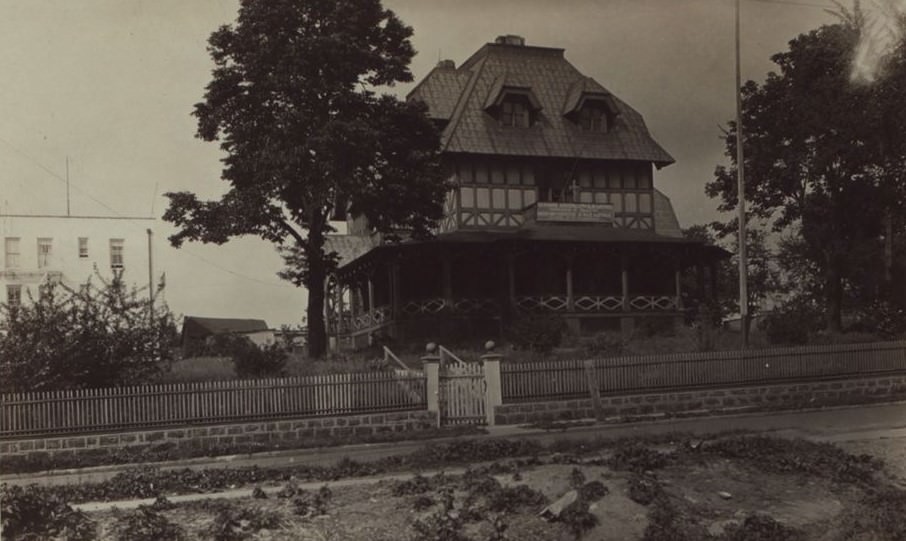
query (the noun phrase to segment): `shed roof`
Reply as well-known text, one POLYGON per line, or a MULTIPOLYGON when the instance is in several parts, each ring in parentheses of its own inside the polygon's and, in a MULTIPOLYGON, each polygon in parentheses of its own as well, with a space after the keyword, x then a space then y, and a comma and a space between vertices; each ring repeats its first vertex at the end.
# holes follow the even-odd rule
POLYGON ((207 317, 185 316, 183 323, 182 338, 196 338, 219 334, 236 333, 246 333, 264 331, 269 330, 265 320, 255 319, 213 318, 207 317))
POLYGON ((660 167, 672 163, 673 159, 650 135, 641 115, 594 80, 585 76, 565 59, 563 49, 489 42, 457 69, 448 64, 434 69, 410 92, 408 99, 425 101, 431 117, 448 121, 442 133, 443 151, 453 153, 495 154, 499 155, 649 161, 660 167), (529 88, 540 106, 537 123, 529 128, 503 128, 485 109, 487 102, 496 98, 492 94, 506 88, 529 88), (606 96, 616 110, 615 127, 606 133, 584 131, 564 114, 564 108, 578 101, 583 92, 597 96, 606 96))

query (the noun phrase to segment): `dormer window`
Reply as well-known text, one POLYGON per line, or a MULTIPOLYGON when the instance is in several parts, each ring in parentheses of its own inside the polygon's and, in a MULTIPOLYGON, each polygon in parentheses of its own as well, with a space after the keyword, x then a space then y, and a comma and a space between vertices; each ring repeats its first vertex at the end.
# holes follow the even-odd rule
POLYGON ((528 87, 506 86, 501 79, 496 82, 489 95, 485 110, 499 122, 500 126, 507 128, 527 128, 534 125, 542 108, 537 98, 528 87))
POLYGON ((591 79, 587 78, 576 81, 569 91, 563 111, 563 115, 584 131, 589 132, 606 133, 612 130, 619 114, 619 110, 614 99, 610 94, 591 79))
POLYGON ((605 105, 601 102, 589 101, 578 111, 577 118, 579 126, 585 131, 605 133, 609 131, 610 124, 609 117, 609 113, 605 105))
POLYGON ((532 123, 531 114, 529 108, 528 100, 521 96, 511 96, 501 103, 500 110, 500 122, 502 127, 521 128, 528 128, 532 123))

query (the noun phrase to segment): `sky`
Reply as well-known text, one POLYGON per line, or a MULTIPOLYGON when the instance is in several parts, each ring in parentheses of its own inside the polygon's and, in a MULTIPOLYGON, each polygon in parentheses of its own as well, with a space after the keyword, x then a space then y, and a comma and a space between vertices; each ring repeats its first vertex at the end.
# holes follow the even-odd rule
MULTIPOLYGON (((212 69, 205 42, 213 30, 236 19, 237 0, 0 0, 0 214, 66 214, 66 163, 68 158, 72 214, 160 217, 167 204, 164 192, 190 190, 205 199, 224 193, 218 145, 196 139, 192 106, 201 100, 212 69)), ((441 59, 452 59, 458 65, 497 35, 518 34, 530 45, 564 48, 567 59, 641 113, 654 137, 677 161, 655 174, 655 186, 671 198, 682 227, 723 219, 703 190, 718 164, 726 163, 720 129, 735 115, 734 0, 383 0, 414 32, 412 42, 418 53, 410 66, 417 83, 441 59)), ((275 276, 283 264, 270 242, 248 236, 220 246, 191 243, 174 250, 164 239, 175 230, 159 219, 155 229, 155 267, 166 272, 168 304, 177 315, 260 318, 273 327, 301 324, 306 293, 275 276)), ((834 20, 831 0, 742 0, 741 9, 742 78, 761 82, 772 68, 771 55, 786 50, 789 39, 834 20)), ((389 90, 402 97, 414 86, 412 82, 389 90)))

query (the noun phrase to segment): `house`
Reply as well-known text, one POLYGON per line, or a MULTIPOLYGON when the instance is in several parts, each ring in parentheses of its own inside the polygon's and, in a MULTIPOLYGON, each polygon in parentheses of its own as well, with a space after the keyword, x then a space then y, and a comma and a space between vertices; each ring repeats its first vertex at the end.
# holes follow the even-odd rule
POLYGON ((39 286, 49 280, 76 289, 91 279, 95 285, 101 280, 111 280, 117 272, 128 285, 156 287, 158 278, 152 274, 153 232, 154 218, 50 215, 0 214, 0 238, 2 254, 0 261, 0 303, 15 306, 39 295, 39 286))
POLYGON ((442 130, 442 158, 454 189, 446 196, 445 215, 433 240, 384 243, 361 217, 348 217, 348 235, 331 237, 329 245, 341 258, 332 282, 333 297, 328 309, 330 331, 340 344, 361 348, 381 335, 403 340, 460 336, 492 337, 525 313, 561 316, 576 334, 611 329, 631 333, 636 325, 671 326, 683 318, 681 273, 695 269, 702 285, 726 251, 684 238, 669 199, 655 187, 654 172, 673 163, 673 158, 651 137, 640 113, 568 62, 560 48, 530 46, 519 36, 503 36, 485 45, 458 67, 450 60, 441 61, 411 92, 407 99, 425 102, 429 115, 442 130))
POLYGON ((186 316, 183 322, 181 339, 183 348, 191 348, 206 343, 215 336, 228 334, 244 336, 259 347, 275 344, 275 336, 274 331, 268 328, 267 324, 264 320, 253 319, 215 318, 206 317, 186 316))

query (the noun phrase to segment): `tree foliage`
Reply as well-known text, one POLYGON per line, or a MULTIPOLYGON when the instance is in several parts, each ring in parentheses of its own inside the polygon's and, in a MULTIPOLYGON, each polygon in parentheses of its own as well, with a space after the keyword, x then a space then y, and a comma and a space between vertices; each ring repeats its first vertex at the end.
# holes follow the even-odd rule
MULTIPOLYGON (((42 285, 40 297, 16 307, 2 306, 7 331, 0 336, 0 386, 5 392, 13 392, 118 386, 145 383, 171 360, 176 337, 176 328, 173 315, 162 301, 153 302, 145 291, 127 287, 118 274, 108 283, 99 277, 100 287, 91 280, 77 290, 52 282, 42 285)), ((161 285, 154 294, 157 298, 162 290, 161 285)))
POLYGON ((417 237, 426 236, 441 215, 445 186, 439 166, 439 137, 422 104, 402 102, 391 95, 379 94, 376 88, 413 80, 408 66, 414 52, 409 40, 413 31, 376 0, 243 0, 235 25, 221 27, 209 38, 209 51, 216 66, 202 102, 195 105, 198 138, 218 142, 225 154, 222 178, 230 187, 219 200, 201 201, 191 192, 169 193, 170 205, 163 218, 180 228, 169 240, 177 247, 187 240, 222 244, 237 235, 256 235, 289 250, 287 278, 309 290, 307 315, 310 355, 322 356, 326 345, 323 312, 325 278, 336 263, 336 256, 325 248, 325 236, 333 230, 329 220, 343 211, 365 216, 376 231, 391 234, 402 229, 417 237))
MULTIPOLYGON (((742 90, 746 187, 749 217, 768 220, 775 231, 785 231, 794 237, 795 252, 787 252, 801 273, 813 273, 808 285, 814 287, 826 308, 826 326, 831 330, 840 330, 844 296, 854 285, 867 282, 866 269, 882 267, 882 242, 886 219, 893 220, 890 229, 900 236, 906 229, 903 217, 906 209, 906 138, 904 132, 906 93, 906 50, 902 42, 886 61, 883 76, 872 84, 855 83, 850 76, 856 44, 865 28, 857 5, 855 12, 845 12, 841 23, 825 26, 791 40, 789 50, 772 57, 780 72, 770 73, 763 84, 747 81, 742 90)), ((724 141, 732 166, 717 166, 715 180, 707 185, 708 196, 720 198, 720 211, 734 210, 737 202, 736 166, 737 124, 731 121, 724 141)))

